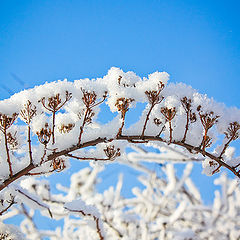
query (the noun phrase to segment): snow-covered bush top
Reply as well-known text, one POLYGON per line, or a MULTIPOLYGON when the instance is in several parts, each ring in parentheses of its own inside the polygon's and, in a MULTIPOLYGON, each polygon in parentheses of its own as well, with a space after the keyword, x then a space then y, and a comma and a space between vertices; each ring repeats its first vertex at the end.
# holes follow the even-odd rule
POLYGON ((222 104, 217 103, 212 99, 181 83, 177 84, 167 84, 170 76, 165 72, 156 72, 145 78, 141 78, 132 72, 124 72, 117 68, 111 68, 106 76, 92 80, 86 79, 76 80, 70 83, 66 80, 49 83, 15 94, 10 98, 0 102, 1 165, 0 170, 1 190, 20 176, 41 174, 64 170, 68 164, 67 159, 72 157, 84 160, 112 160, 119 157, 127 145, 154 141, 158 141, 181 146, 193 154, 201 154, 206 158, 203 163, 204 171, 209 176, 219 171, 222 166, 226 167, 239 177, 238 167, 240 162, 238 157, 234 158, 232 152, 228 150, 229 144, 239 137, 240 121, 240 113, 238 108, 227 108, 222 104), (147 104, 138 121, 127 129, 124 126, 128 111, 135 107, 138 102, 147 104), (98 114, 101 110, 101 104, 107 104, 112 112, 118 112, 117 116, 110 122, 106 124, 100 124, 98 120, 98 114), (82 149, 91 146, 96 146, 95 150, 87 151, 82 149), (224 139, 220 145, 214 145, 223 135, 224 139), (33 141, 34 137, 38 139, 33 141))
MULTIPOLYGON (((202 159, 203 172, 209 176, 220 171, 221 166, 227 168, 239 178, 240 174, 240 158, 234 155, 234 149, 229 145, 239 137, 240 123, 240 110, 235 108, 227 108, 184 84, 168 84, 169 76, 166 72, 156 72, 151 74, 146 78, 141 78, 133 72, 124 72, 117 68, 111 68, 104 78, 76 80, 70 83, 66 80, 49 83, 15 94, 10 98, 0 102, 0 168, 1 214, 8 210, 14 203, 26 199, 33 203, 35 209, 39 208, 46 209, 51 216, 51 212, 46 204, 34 196, 29 195, 23 188, 12 183, 22 177, 43 175, 61 171, 70 166, 68 159, 89 160, 93 162, 102 161, 124 161, 126 147, 132 147, 142 144, 164 144, 182 148, 187 154, 193 156, 188 159, 202 159), (138 121, 126 129, 125 124, 128 114, 139 103, 143 103, 145 107, 140 116, 138 121), (117 114, 111 121, 105 124, 101 124, 97 115, 106 108, 101 108, 101 104, 106 104, 111 112, 117 114)), ((101 233, 101 224, 98 219, 86 206, 86 211, 79 210, 87 216, 93 216, 97 227, 100 239, 105 238, 101 233)), ((78 211, 73 204, 65 207, 70 211, 78 211)))

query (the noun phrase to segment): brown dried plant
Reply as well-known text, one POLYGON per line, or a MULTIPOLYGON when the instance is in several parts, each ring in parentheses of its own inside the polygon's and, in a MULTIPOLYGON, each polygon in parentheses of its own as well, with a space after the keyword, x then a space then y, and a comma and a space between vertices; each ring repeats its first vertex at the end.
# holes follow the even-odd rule
POLYGON ((182 141, 183 142, 185 142, 188 130, 189 130, 189 124, 192 123, 196 122, 197 118, 196 119, 196 114, 193 112, 192 107, 192 100, 190 98, 184 97, 181 99, 181 103, 186 113, 186 118, 187 118, 186 122, 184 135, 182 141))
POLYGON ((204 135, 202 141, 200 145, 200 149, 201 147, 204 152, 205 150, 205 148, 210 146, 211 140, 209 136, 207 135, 210 128, 211 128, 215 125, 214 124, 218 122, 218 118, 221 116, 215 115, 213 111, 202 113, 201 108, 201 106, 198 106, 197 110, 199 114, 200 120, 203 126, 204 130, 204 135))
POLYGON ((224 146, 222 152, 221 152, 219 157, 221 158, 225 152, 230 143, 235 140, 239 138, 240 123, 239 125, 239 123, 235 121, 236 122, 231 122, 228 127, 226 131, 224 132, 226 139, 228 139, 227 143, 224 146))
POLYGON ((147 113, 145 121, 143 127, 141 136, 143 137, 147 126, 147 122, 149 121, 149 117, 154 106, 160 103, 161 103, 164 98, 164 97, 160 95, 160 94, 164 88, 165 85, 161 82, 158 85, 158 90, 145 91, 145 93, 148 99, 150 106, 148 113, 147 113))
POLYGON ((67 125, 62 124, 59 128, 60 133, 63 133, 61 134, 65 133, 69 133, 75 126, 75 124, 74 123, 70 123, 67 125))
POLYGON ((40 130, 41 131, 36 132, 36 133, 38 137, 39 142, 46 146, 49 142, 52 134, 51 128, 49 127, 48 123, 45 123, 45 127, 40 130))
POLYGON ((26 104, 25 104, 23 109, 20 111, 20 115, 26 123, 28 125, 30 124, 32 119, 36 114, 37 110, 36 112, 36 107, 35 105, 31 105, 33 104, 28 100, 26 104))
POLYGON ((121 126, 118 131, 117 136, 121 136, 123 127, 125 123, 125 118, 126 114, 129 109, 130 103, 134 101, 134 99, 128 98, 120 98, 116 100, 115 106, 116 106, 118 111, 121 112, 121 116, 122 122, 121 126))
POLYGON ((66 167, 65 162, 63 158, 55 158, 57 159, 53 159, 51 165, 49 166, 53 167, 53 170, 57 172, 59 172, 63 171, 66 167))
POLYGON ((10 158, 9 150, 8 145, 7 129, 9 129, 13 124, 16 119, 17 119, 18 115, 17 113, 13 113, 12 116, 9 116, 5 114, 0 113, 0 129, 4 135, 5 145, 6 152, 7 156, 7 160, 9 168, 9 173, 11 178, 13 175, 12 166, 10 158))
POLYGON ((108 146, 104 149, 105 156, 106 155, 109 160, 113 160, 121 155, 120 150, 120 148, 114 149, 116 148, 112 145, 108 146))
POLYGON ((13 113, 12 116, 11 116, 4 114, 0 113, 0 130, 4 133, 7 129, 11 127, 15 120, 17 119, 18 115, 17 113, 13 113))
POLYGON ((166 122, 170 123, 169 124, 169 132, 170 130, 169 143, 173 142, 172 141, 172 134, 173 132, 172 125, 171 123, 176 114, 176 109, 175 107, 171 108, 166 107, 162 107, 161 109, 161 113, 162 113, 166 120, 166 122))
POLYGON ((16 203, 15 199, 15 195, 14 197, 11 193, 10 195, 10 199, 6 200, 2 199, 1 198, 0 203, 2 206, 3 208, 4 203, 6 203, 9 205, 6 207, 1 211, 0 212, 0 216, 8 210, 12 205, 16 203))
POLYGON ((18 144, 17 137, 16 136, 17 132, 13 133, 15 134, 13 136, 9 131, 7 134, 7 141, 13 151, 14 150, 17 148, 18 144))
MULTIPOLYGON (((78 140, 78 145, 80 145, 83 132, 84 127, 87 123, 88 124, 92 123, 92 118, 94 117, 95 113, 94 113, 92 108, 97 107, 95 106, 102 104, 100 103, 104 102, 107 97, 107 92, 104 93, 102 101, 96 102, 97 98, 95 91, 87 91, 83 89, 81 89, 83 95, 82 100, 85 106, 86 107, 82 124, 80 128, 80 132, 78 140)), ((78 115, 79 119, 81 119, 82 113, 79 113, 78 115)))
POLYGON ((33 118, 36 114, 37 110, 35 105, 31 105, 33 104, 28 100, 26 104, 25 104, 23 109, 20 111, 20 115, 28 126, 28 143, 28 147, 30 162, 31 164, 33 161, 32 157, 31 142, 31 131, 30 124, 33 118))
POLYGON ((158 126, 162 125, 162 127, 158 134, 155 136, 160 137, 162 133, 165 129, 165 123, 164 123, 158 118, 154 118, 153 123, 154 121, 154 124, 158 126))
POLYGON ((55 118, 56 112, 60 110, 72 97, 72 93, 69 93, 67 90, 65 93, 65 99, 62 103, 62 99, 60 98, 60 94, 55 94, 57 95, 48 98, 46 104, 46 98, 44 97, 40 100, 39 100, 42 104, 44 108, 51 112, 52 112, 52 144, 55 144, 55 118))

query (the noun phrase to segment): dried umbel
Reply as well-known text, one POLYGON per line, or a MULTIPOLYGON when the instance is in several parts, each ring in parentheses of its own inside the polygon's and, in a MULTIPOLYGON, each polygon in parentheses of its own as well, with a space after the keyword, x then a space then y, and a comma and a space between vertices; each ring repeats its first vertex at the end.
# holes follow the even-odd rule
POLYGON ((4 132, 9 128, 10 128, 16 119, 17 119, 18 115, 17 113, 13 113, 12 116, 10 116, 0 113, 0 129, 3 133, 4 132))
POLYGON ((163 123, 162 122, 160 119, 156 118, 153 118, 155 119, 153 120, 155 124, 155 125, 159 126, 163 123))
POLYGON ((61 172, 62 171, 66 168, 65 161, 63 158, 55 158, 57 159, 53 159, 51 165, 49 166, 53 167, 53 170, 57 172, 61 172))
POLYGON ((36 114, 36 107, 35 105, 31 105, 33 104, 28 100, 26 104, 25 104, 23 109, 20 111, 20 115, 23 119, 28 125, 31 123, 32 119, 36 114))
POLYGON ((201 110, 201 106, 198 106, 197 111, 199 112, 200 120, 203 126, 204 130, 204 135, 202 141, 200 145, 200 148, 201 146, 204 152, 205 150, 205 148, 210 146, 212 144, 209 144, 211 141, 210 137, 207 135, 210 128, 211 128, 215 125, 214 124, 218 122, 218 118, 221 116, 215 115, 213 111, 203 113, 201 110))
POLYGON ((239 138, 239 136, 240 124, 237 122, 233 122, 231 123, 230 123, 228 128, 227 128, 226 132, 224 132, 225 135, 227 139, 237 140, 235 139, 239 138))
POLYGON ((59 93, 54 96, 48 98, 47 104, 44 96, 41 100, 39 100, 42 104, 44 108, 51 112, 52 112, 52 131, 51 129, 52 135, 52 144, 55 144, 55 118, 56 112, 60 110, 72 97, 72 94, 67 91, 65 93, 65 99, 63 102, 62 100, 59 93))
POLYGON ((165 98, 162 96, 160 96, 160 94, 164 88, 165 85, 161 82, 158 85, 158 90, 145 91, 145 93, 147 96, 148 100, 151 105, 155 105, 161 103, 161 101, 165 98))
POLYGON ((49 142, 52 134, 51 128, 49 127, 48 123, 45 123, 45 127, 40 130, 41 131, 36 132, 36 133, 38 137, 39 142, 46 146, 49 142))
POLYGON ((176 109, 175 107, 171 108, 166 107, 162 107, 161 110, 161 112, 164 116, 167 121, 172 121, 176 114, 176 109))
POLYGON ((60 133, 63 133, 61 134, 65 133, 69 133, 75 126, 75 124, 74 123, 70 123, 66 125, 62 124, 59 128, 60 133))
POLYGON ((154 106, 162 102, 164 98, 163 96, 160 96, 160 94, 163 89, 165 85, 161 82, 158 85, 158 90, 145 91, 145 93, 147 96, 148 100, 150 104, 150 107, 148 113, 147 113, 145 121, 143 127, 141 137, 143 138, 147 127, 147 123, 148 123, 151 112, 153 110, 154 106))
POLYGON ((121 115, 122 123, 118 131, 117 136, 121 136, 122 134, 122 130, 124 126, 125 122, 125 118, 126 114, 129 109, 130 103, 134 101, 134 99, 128 98, 120 98, 116 101, 115 105, 117 108, 120 113, 121 111, 121 115))
POLYGON ((218 120, 217 120, 220 116, 214 114, 214 112, 212 111, 204 113, 202 113, 199 109, 199 114, 201 122, 205 130, 209 130, 214 124, 218 122, 218 120))
POLYGON ((92 120, 95 114, 93 110, 93 108, 100 104, 105 100, 107 96, 107 92, 105 90, 102 101, 96 102, 97 98, 97 96, 95 92, 87 91, 83 89, 81 89, 83 95, 82 100, 84 104, 86 107, 83 114, 83 112, 79 112, 78 116, 80 120, 84 114, 82 125, 80 127, 80 132, 78 140, 78 145, 80 145, 83 132, 83 130, 86 124, 88 124, 92 123, 92 120))
POLYGON ((95 92, 94 91, 90 92, 83 89, 81 89, 83 95, 82 100, 86 107, 89 108, 93 107, 96 102, 97 96, 95 92))
POLYGON ((166 122, 170 123, 169 124, 169 130, 170 134, 169 139, 169 143, 173 142, 172 141, 172 133, 173 131, 171 122, 175 116, 176 114, 176 108, 174 107, 170 108, 166 107, 162 107, 161 110, 161 112, 165 118, 166 122))
POLYGON ((122 113, 122 119, 124 114, 125 116, 125 114, 129 109, 130 103, 134 101, 134 99, 128 98, 118 98, 115 104, 116 108, 117 106, 118 111, 122 113))
POLYGON ((40 100, 38 100, 42 103, 43 107, 52 112, 55 112, 61 109, 65 104, 67 102, 72 98, 72 94, 67 91, 65 93, 65 99, 63 102, 62 100, 59 93, 54 96, 48 98, 46 103, 46 98, 44 97, 40 100))
POLYGON ((112 145, 108 146, 104 149, 105 156, 106 155, 109 160, 114 160, 115 158, 120 156, 121 155, 120 150, 120 148, 114 149, 116 148, 112 145))
POLYGON ((189 118, 190 122, 192 123, 196 122, 197 118, 196 119, 196 114, 193 112, 192 107, 192 100, 190 98, 184 97, 181 99, 181 103, 186 113, 188 118, 189 118))
POLYGON ((18 144, 17 138, 16 136, 17 132, 15 132, 12 136, 12 133, 8 132, 7 135, 7 141, 13 151, 14 150, 17 148, 18 144))

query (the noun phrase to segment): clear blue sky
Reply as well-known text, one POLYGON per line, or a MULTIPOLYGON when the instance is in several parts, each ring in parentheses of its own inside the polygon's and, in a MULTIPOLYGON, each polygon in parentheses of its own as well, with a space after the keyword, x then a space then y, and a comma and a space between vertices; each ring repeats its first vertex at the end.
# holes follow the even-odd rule
MULTIPOLYGON (((29 87, 49 81, 66 78, 70 80, 88 77, 99 77, 105 75, 110 67, 114 66, 119 67, 126 71, 131 69, 142 77, 156 70, 167 71, 171 76, 171 82, 183 82, 227 105, 240 107, 239 95, 240 57, 240 1, 226 0, 202 0, 197 1, 185 0, 181 1, 159 0, 98 1, 64 0, 0 0, 0 100, 8 97, 10 92, 16 92, 24 88, 23 83, 29 87)), ((210 178, 204 177, 199 184, 205 187, 208 183, 211 190, 210 178)), ((209 195, 205 197, 209 199, 209 195)))
MULTIPOLYGON (((29 86, 66 77, 70 80, 85 77, 103 76, 112 65, 128 70, 133 70, 142 76, 157 70, 170 72, 172 81, 184 82, 226 104, 230 106, 235 105, 240 106, 238 99, 240 67, 240 19, 239 15, 240 5, 239 1, 216 0, 203 1, 138 0, 119 1, 43 0, 39 1, 23 0, 0 0, 0 83, 13 91, 18 91, 23 87, 11 76, 14 74, 29 86)), ((5 90, 0 89, 1 99, 9 95, 5 90)))

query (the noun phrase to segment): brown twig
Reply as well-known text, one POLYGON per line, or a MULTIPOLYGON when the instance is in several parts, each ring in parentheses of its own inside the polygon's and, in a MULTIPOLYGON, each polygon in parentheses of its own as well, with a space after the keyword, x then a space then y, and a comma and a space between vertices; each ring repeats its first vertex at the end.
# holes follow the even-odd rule
POLYGON ((36 106, 34 105, 28 100, 26 104, 25 104, 23 109, 20 111, 20 115, 28 126, 28 132, 27 136, 28 148, 30 163, 34 162, 33 161, 32 155, 31 142, 31 131, 30 124, 33 118, 36 114, 36 106))
POLYGON ((10 177, 12 177, 13 176, 12 165, 11 163, 9 150, 8 145, 7 133, 7 129, 11 127, 14 122, 17 118, 18 114, 16 113, 15 112, 12 116, 8 116, 4 114, 0 113, 0 129, 4 135, 5 145, 6 152, 7 156, 7 160, 8 164, 10 177))
POLYGON ((231 122, 228 127, 226 132, 224 133, 226 138, 229 139, 226 144, 225 144, 223 149, 219 156, 220 159, 225 152, 230 143, 235 140, 239 137, 240 124, 236 122, 231 122))
POLYGON ((188 130, 189 130, 189 124, 195 122, 196 122, 197 118, 196 120, 196 114, 192 112, 191 105, 192 101, 189 97, 189 100, 187 97, 183 97, 181 100, 181 103, 186 113, 186 122, 184 135, 182 141, 183 142, 185 142, 188 130))
POLYGON ((204 130, 204 135, 202 141, 200 145, 200 148, 201 146, 204 152, 205 150, 205 148, 210 146, 211 144, 211 138, 207 135, 210 128, 212 128, 215 123, 217 123, 219 117, 218 115, 214 115, 214 113, 213 111, 204 113, 201 112, 201 106, 198 106, 197 110, 199 113, 200 120, 203 126, 204 130))
POLYGON ((116 101, 115 105, 117 108, 120 113, 121 111, 121 116, 122 122, 117 134, 117 137, 122 135, 122 131, 125 123, 125 118, 126 114, 129 109, 130 103, 134 101, 134 99, 128 98, 120 98, 116 101))
POLYGON ((162 107, 161 109, 161 113, 162 113, 166 120, 169 124, 169 130, 170 134, 169 139, 169 143, 172 143, 172 134, 173 132, 172 125, 171 123, 176 114, 176 109, 175 107, 171 108, 166 107, 162 107))
POLYGON ((51 212, 49 208, 43 204, 39 202, 38 201, 27 194, 20 189, 15 189, 15 191, 19 192, 21 194, 32 201, 33 202, 42 207, 48 210, 48 212, 51 218, 53 217, 51 212))
MULTIPOLYGON (((230 170, 235 175, 239 178, 240 178, 240 174, 237 170, 238 165, 234 167, 232 167, 228 165, 218 157, 212 154, 207 152, 200 147, 192 146, 192 145, 177 141, 173 141, 172 144, 180 146, 192 152, 195 152, 200 153, 215 161, 220 165, 230 170)), ((65 155, 69 154, 74 151, 91 146, 94 146, 100 143, 103 143, 107 141, 111 141, 114 139, 98 138, 93 140, 83 143, 79 145, 77 144, 70 147, 64 150, 58 152, 56 151, 52 153, 47 157, 46 161, 52 161, 52 160, 65 155)), ((29 164, 28 166, 23 169, 7 179, 0 185, 0 191, 2 190, 10 184, 18 179, 23 176, 29 174, 30 171, 37 167, 38 166, 32 165, 34 164, 29 164)), ((123 140, 131 142, 134 141, 138 141, 142 140, 149 141, 156 141, 160 142, 167 143, 166 140, 165 140, 158 136, 146 136, 142 137, 141 135, 125 136, 121 135, 116 137, 115 140, 123 140)))
MULTIPOLYGON (((82 137, 83 131, 84 128, 86 124, 90 124, 92 121, 92 119, 95 114, 92 109, 93 108, 99 105, 104 102, 107 96, 107 92, 104 93, 103 98, 102 100, 96 103, 97 97, 96 93, 93 91, 94 92, 89 92, 83 89, 81 89, 83 95, 82 100, 86 108, 84 115, 83 121, 81 126, 80 127, 80 132, 78 140, 78 145, 80 145, 82 137)), ((79 117, 80 119, 80 115, 79 113, 79 117)))
POLYGON ((66 156, 80 160, 86 160, 103 161, 109 161, 109 160, 113 161, 115 158, 120 156, 121 155, 120 150, 119 148, 115 149, 114 146, 107 146, 104 150, 104 152, 107 157, 108 158, 103 158, 87 157, 81 157, 75 156, 71 154, 68 153, 64 155, 66 156))
POLYGON ((25 175, 30 171, 36 167, 37 166, 32 165, 34 164, 29 164, 29 165, 15 174, 13 175, 9 178, 4 181, 0 186, 0 191, 2 190, 10 184, 15 181, 21 177, 25 175))
POLYGON ((11 199, 7 201, 9 204, 6 208, 1 211, 0 214, 1 215, 9 209, 12 205, 16 203, 14 200, 14 198, 11 194, 11 199))
POLYGON ((45 97, 44 97, 40 100, 39 100, 42 104, 44 108, 51 112, 52 112, 52 144, 55 144, 55 120, 56 112, 58 111, 71 99, 72 95, 72 94, 67 91, 66 91, 65 99, 62 103, 61 97, 60 99, 60 94, 55 94, 57 95, 48 98, 48 102, 47 106, 45 101, 46 101, 45 97))
POLYGON ((160 98, 160 94, 164 87, 164 85, 161 81, 160 84, 158 86, 158 90, 147 91, 145 93, 147 96, 150 106, 150 108, 146 116, 146 117, 143 127, 141 136, 142 135, 143 137, 146 129, 147 123, 149 121, 149 117, 153 108, 154 108, 154 106, 160 103, 161 103, 164 98, 163 96, 161 97, 160 98))
POLYGON ((65 208, 71 212, 76 213, 80 213, 84 216, 92 217, 94 220, 96 224, 96 229, 100 240, 104 240, 104 237, 102 231, 101 233, 100 223, 100 219, 94 215, 89 213, 86 213, 82 210, 76 210, 68 209, 66 206, 65 208))

